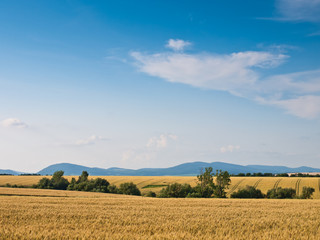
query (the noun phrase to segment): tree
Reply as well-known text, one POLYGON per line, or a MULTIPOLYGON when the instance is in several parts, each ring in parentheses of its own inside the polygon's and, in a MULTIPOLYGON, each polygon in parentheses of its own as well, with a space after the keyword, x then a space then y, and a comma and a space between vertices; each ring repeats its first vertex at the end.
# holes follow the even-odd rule
POLYGON ((119 192, 123 194, 130 195, 134 195, 141 196, 141 192, 140 191, 137 187, 133 182, 129 182, 131 183, 123 183, 120 185, 119 192))
POLYGON ((52 187, 51 182, 49 178, 44 178, 40 179, 40 180, 37 185, 37 189, 38 188, 42 189, 53 188, 53 185, 52 187))
POLYGON ((254 188, 256 187, 251 186, 247 186, 243 189, 240 189, 236 192, 232 193, 230 197, 233 198, 263 198, 265 197, 261 190, 254 188))
POLYGON ((300 198, 305 199, 310 199, 312 195, 315 191, 315 189, 311 187, 303 187, 302 193, 300 197, 300 198))
POLYGON ((156 197, 156 193, 152 191, 147 192, 144 196, 147 197, 156 197))
POLYGON ((63 179, 64 171, 56 171, 53 175, 51 179, 47 178, 42 178, 37 185, 38 188, 49 189, 55 189, 62 190, 66 190, 69 184, 68 180, 64 178, 63 179))
POLYGON ((119 193, 119 189, 113 184, 111 185, 109 185, 108 188, 109 193, 114 193, 115 194, 119 193))
POLYGON ((198 183, 198 184, 194 189, 194 197, 202 197, 207 198, 211 197, 214 191, 215 187, 213 180, 214 175, 212 167, 207 167, 209 168, 205 168, 205 172, 201 171, 201 174, 197 175, 198 183))
POLYGON ((276 199, 291 199, 296 197, 296 193, 295 189, 289 188, 282 188, 280 187, 276 189, 270 189, 267 193, 267 198, 276 199))
POLYGON ((214 193, 215 197, 222 198, 226 198, 226 190, 230 184, 231 180, 230 178, 230 174, 226 171, 219 170, 219 172, 217 169, 216 174, 216 178, 215 180, 216 184, 214 189, 214 193))
POLYGON ((160 192, 159 197, 166 198, 183 198, 187 197, 188 194, 192 192, 192 187, 188 184, 184 184, 174 183, 167 186, 167 187, 162 189, 160 192))
POLYGON ((89 175, 87 171, 83 171, 81 175, 79 177, 77 183, 85 182, 88 181, 88 177, 89 175))
POLYGON ((53 175, 51 181, 51 183, 54 189, 65 190, 66 190, 69 184, 68 180, 64 178, 63 179, 64 171, 56 171, 53 175))

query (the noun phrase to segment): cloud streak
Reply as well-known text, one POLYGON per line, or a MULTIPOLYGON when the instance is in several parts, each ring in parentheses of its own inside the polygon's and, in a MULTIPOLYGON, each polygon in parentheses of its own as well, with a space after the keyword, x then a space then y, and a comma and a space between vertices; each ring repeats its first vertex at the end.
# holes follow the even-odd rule
POLYGON ((19 119, 15 118, 8 118, 4 120, 1 123, 2 126, 8 128, 27 128, 28 126, 28 125, 19 119))
POLYGON ((186 47, 191 45, 191 42, 182 40, 180 39, 169 39, 167 44, 166 47, 171 49, 175 51, 183 51, 186 47))
POLYGON ((74 145, 78 146, 82 146, 91 145, 95 144, 100 141, 104 141, 108 139, 107 138, 100 136, 93 135, 88 138, 84 139, 79 139, 81 140, 76 141, 74 145))
POLYGON ((234 95, 250 99, 259 103, 271 105, 284 109, 287 113, 304 118, 314 118, 320 115, 319 110, 318 101, 320 93, 320 70, 301 72, 263 77, 261 73, 264 70, 277 67, 289 58, 289 56, 281 53, 276 53, 264 51, 247 51, 221 55, 217 54, 188 54, 176 52, 165 52, 153 54, 147 54, 139 52, 132 52, 131 55, 135 60, 137 66, 140 71, 154 77, 157 77, 173 83, 180 83, 190 85, 198 88, 222 91, 226 91, 234 95))
POLYGON ((153 148, 154 147, 158 149, 165 148, 168 146, 168 142, 174 140, 172 141, 176 141, 178 137, 176 135, 170 134, 162 134, 158 137, 154 137, 150 138, 147 144, 145 145, 149 148, 153 148))
POLYGON ((284 21, 293 21, 314 22, 319 22, 320 20, 320 0, 277 0, 276 3, 276 8, 280 16, 281 17, 275 18, 275 20, 284 21))

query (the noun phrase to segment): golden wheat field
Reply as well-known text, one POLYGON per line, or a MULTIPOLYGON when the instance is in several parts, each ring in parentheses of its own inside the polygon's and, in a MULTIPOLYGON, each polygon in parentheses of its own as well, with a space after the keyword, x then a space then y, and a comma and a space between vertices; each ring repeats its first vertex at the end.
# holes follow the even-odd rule
MULTIPOLYGON (((254 186, 259 189, 265 194, 270 189, 277 187, 290 188, 296 189, 297 193, 300 194, 304 186, 312 187, 316 190, 312 197, 315 199, 320 199, 320 178, 310 177, 312 178, 298 178, 294 177, 290 178, 286 177, 231 177, 231 184, 228 190, 228 195, 237 190, 246 186, 247 185, 254 186)), ((196 177, 170 176, 103 176, 102 178, 107 179, 110 183, 118 186, 122 183, 131 181, 139 187, 142 193, 153 191, 157 193, 165 186, 174 182, 183 183, 187 183, 193 186, 196 185, 197 181, 196 177)), ((26 186, 30 186, 37 183, 43 176, 0 176, 0 186, 3 186, 8 183, 26 186)), ((70 175, 65 177, 70 181, 72 177, 70 175)), ((88 177, 92 179, 96 177, 88 177)))
POLYGON ((0 239, 319 239, 320 233, 320 200, 270 200, 264 199, 260 200, 226 199, 163 199, 121 195, 48 190, 0 188, 0 239))

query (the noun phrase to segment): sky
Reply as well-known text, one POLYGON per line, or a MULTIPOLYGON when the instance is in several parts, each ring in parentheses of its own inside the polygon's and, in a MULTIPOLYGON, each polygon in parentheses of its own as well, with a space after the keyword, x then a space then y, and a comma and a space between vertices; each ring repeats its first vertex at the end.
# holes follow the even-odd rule
POLYGON ((0 4, 0 169, 12 169, 25 172, 36 172, 49 165, 65 162, 100 168, 118 167, 135 169, 147 167, 168 167, 183 163, 197 161, 212 162, 217 161, 245 165, 251 164, 320 167, 320 0, 281 0, 169 1, 165 0, 145 1, 79 1, 75 0, 59 1, 2 0, 0 4))

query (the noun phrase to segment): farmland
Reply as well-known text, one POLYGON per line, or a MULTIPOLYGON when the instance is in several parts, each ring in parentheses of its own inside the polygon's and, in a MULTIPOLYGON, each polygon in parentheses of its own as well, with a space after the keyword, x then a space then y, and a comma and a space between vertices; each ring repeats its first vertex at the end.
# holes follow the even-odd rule
POLYGON ((260 200, 220 199, 162 199, 110 194, 77 192, 49 190, 0 188, 0 239, 66 239, 70 238, 93 239, 298 239, 318 239, 320 232, 320 200, 270 200, 264 199, 260 200))
MULTIPOLYGON (((228 190, 228 197, 233 192, 248 185, 250 186, 254 186, 259 189, 265 194, 270 189, 278 187, 296 189, 297 193, 301 193, 303 186, 311 187, 315 189, 315 193, 313 194, 313 198, 320 199, 320 179, 312 177, 308 178, 286 177, 231 177, 231 184, 228 190)), ((157 193, 165 186, 176 182, 179 183, 187 183, 194 187, 197 181, 195 177, 166 176, 161 177, 145 176, 103 176, 102 178, 107 179, 110 183, 118 186, 122 183, 131 181, 137 185, 144 194, 149 191, 153 191, 157 193)), ((8 183, 12 185, 15 184, 22 186, 30 186, 37 183, 43 176, 0 176, 0 186, 4 186, 8 183)), ((66 178, 70 181, 72 177, 68 176, 66 178)), ((96 177, 88 177, 92 179, 96 177)))

